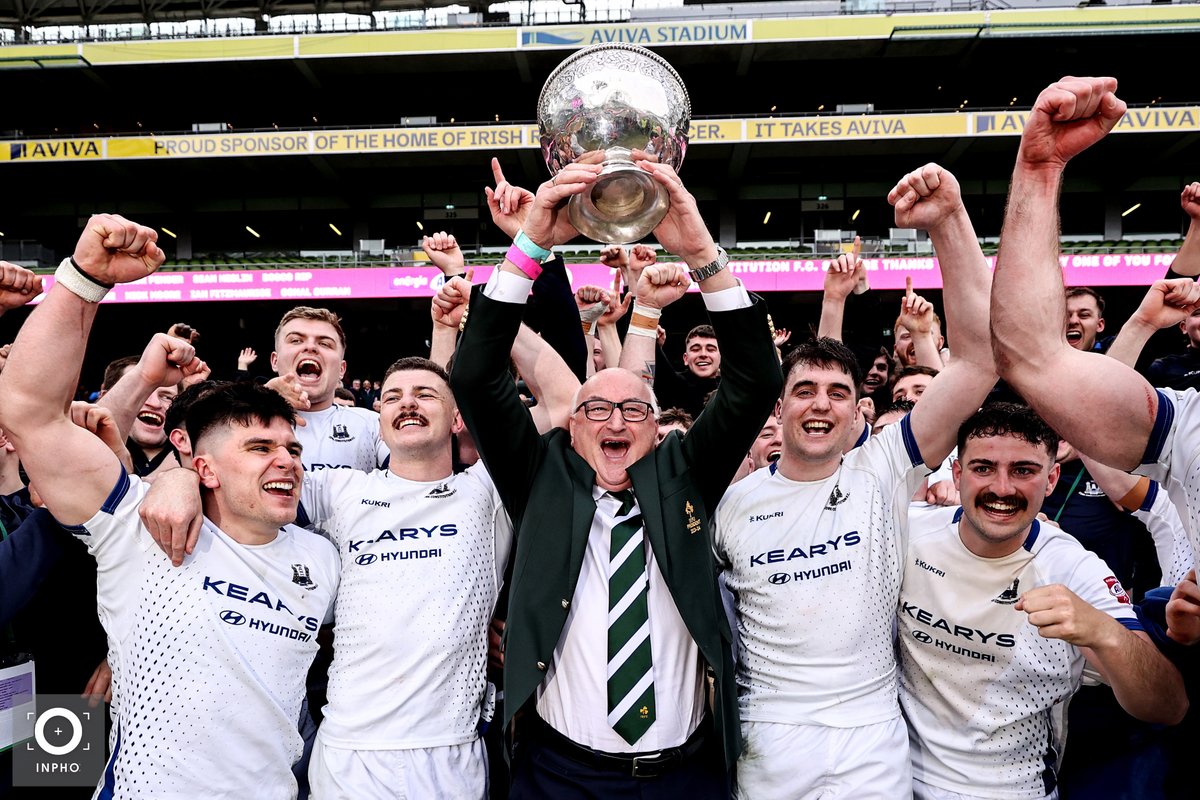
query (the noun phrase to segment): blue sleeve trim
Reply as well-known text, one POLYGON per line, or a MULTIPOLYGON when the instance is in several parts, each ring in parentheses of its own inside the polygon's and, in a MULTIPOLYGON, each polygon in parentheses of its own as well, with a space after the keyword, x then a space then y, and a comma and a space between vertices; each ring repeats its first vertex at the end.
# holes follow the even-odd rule
POLYGON ((297 516, 295 524, 302 528, 309 528, 312 524, 309 516, 304 507, 302 502, 299 502, 297 509, 297 516))
POLYGON ((871 431, 869 425, 864 424, 862 432, 852 449, 858 448, 865 444, 870 437, 871 431))
POLYGON ((1029 552, 1031 552, 1040 534, 1040 520, 1034 519, 1031 525, 1030 531, 1023 545, 1024 549, 1029 552))
POLYGON ((1174 405, 1165 393, 1156 389, 1158 397, 1157 409, 1154 424, 1148 440, 1146 449, 1141 460, 1141 464, 1150 464, 1158 462, 1166 443, 1166 438, 1172 427, 1175 413, 1174 405))
POLYGON ((121 471, 116 483, 104 503, 101 507, 100 511, 107 514, 113 514, 126 495, 130 487, 130 477, 122 465, 121 471))
POLYGON ((103 781, 97 796, 98 800, 113 800, 115 792, 115 764, 120 754, 121 738, 120 719, 115 722, 117 728, 115 744, 111 755, 106 766, 103 776, 103 781))
POLYGON ((924 464, 924 460, 919 450, 919 448, 911 429, 910 415, 905 415, 899 423, 904 444, 912 466, 916 467, 924 464))
POLYGON ((1150 480, 1147 494, 1139 508, 1140 511, 1147 512, 1151 511, 1159 492, 1159 482, 1150 480))
POLYGON ((1135 617, 1133 618, 1117 618, 1117 621, 1130 631, 1146 631, 1140 619, 1135 617))

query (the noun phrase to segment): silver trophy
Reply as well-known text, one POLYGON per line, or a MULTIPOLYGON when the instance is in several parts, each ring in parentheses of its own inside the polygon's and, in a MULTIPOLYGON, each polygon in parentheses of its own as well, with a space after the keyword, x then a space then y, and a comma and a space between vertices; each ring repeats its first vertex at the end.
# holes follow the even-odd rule
POLYGON ((641 241, 658 225, 669 209, 668 191, 633 162, 633 150, 643 151, 651 158, 679 170, 687 147, 691 107, 686 88, 676 71, 661 57, 647 49, 629 44, 614 43, 594 46, 571 55, 551 73, 541 91, 538 104, 538 119, 542 152, 552 176, 568 164, 579 161, 604 163, 600 176, 590 189, 571 198, 568 207, 569 220, 582 235, 600 243, 629 244, 641 241))

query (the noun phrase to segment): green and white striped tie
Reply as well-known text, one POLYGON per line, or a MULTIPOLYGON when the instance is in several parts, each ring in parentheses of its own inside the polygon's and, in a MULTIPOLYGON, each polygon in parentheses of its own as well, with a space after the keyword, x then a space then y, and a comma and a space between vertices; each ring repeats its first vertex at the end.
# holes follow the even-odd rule
MULTIPOLYGON (((642 519, 641 514, 635 514, 613 526, 611 537, 609 580, 608 651, 607 679, 608 723, 630 745, 638 741, 656 719, 651 645, 648 615, 648 580, 642 519)), ((622 503, 617 519, 629 514, 635 502, 630 489, 610 493, 622 503)))

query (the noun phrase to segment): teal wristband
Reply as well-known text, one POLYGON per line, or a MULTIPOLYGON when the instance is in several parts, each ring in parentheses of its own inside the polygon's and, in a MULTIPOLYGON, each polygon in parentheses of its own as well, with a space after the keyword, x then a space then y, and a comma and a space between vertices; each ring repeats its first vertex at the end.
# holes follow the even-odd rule
POLYGON ((532 241, 523 230, 519 230, 514 240, 514 245, 529 257, 539 262, 543 261, 551 255, 552 251, 541 247, 532 241))

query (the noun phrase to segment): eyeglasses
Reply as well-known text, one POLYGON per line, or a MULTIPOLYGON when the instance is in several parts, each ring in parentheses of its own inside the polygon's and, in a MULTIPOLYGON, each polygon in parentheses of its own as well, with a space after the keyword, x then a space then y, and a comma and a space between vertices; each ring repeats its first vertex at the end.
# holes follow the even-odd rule
POLYGON ((595 399, 582 402, 575 410, 576 413, 582 409, 586 418, 591 421, 600 422, 607 421, 611 416, 615 408, 620 408, 622 417, 625 422, 641 422, 646 420, 650 415, 652 408, 651 404, 645 401, 631 400, 617 402, 595 399))

